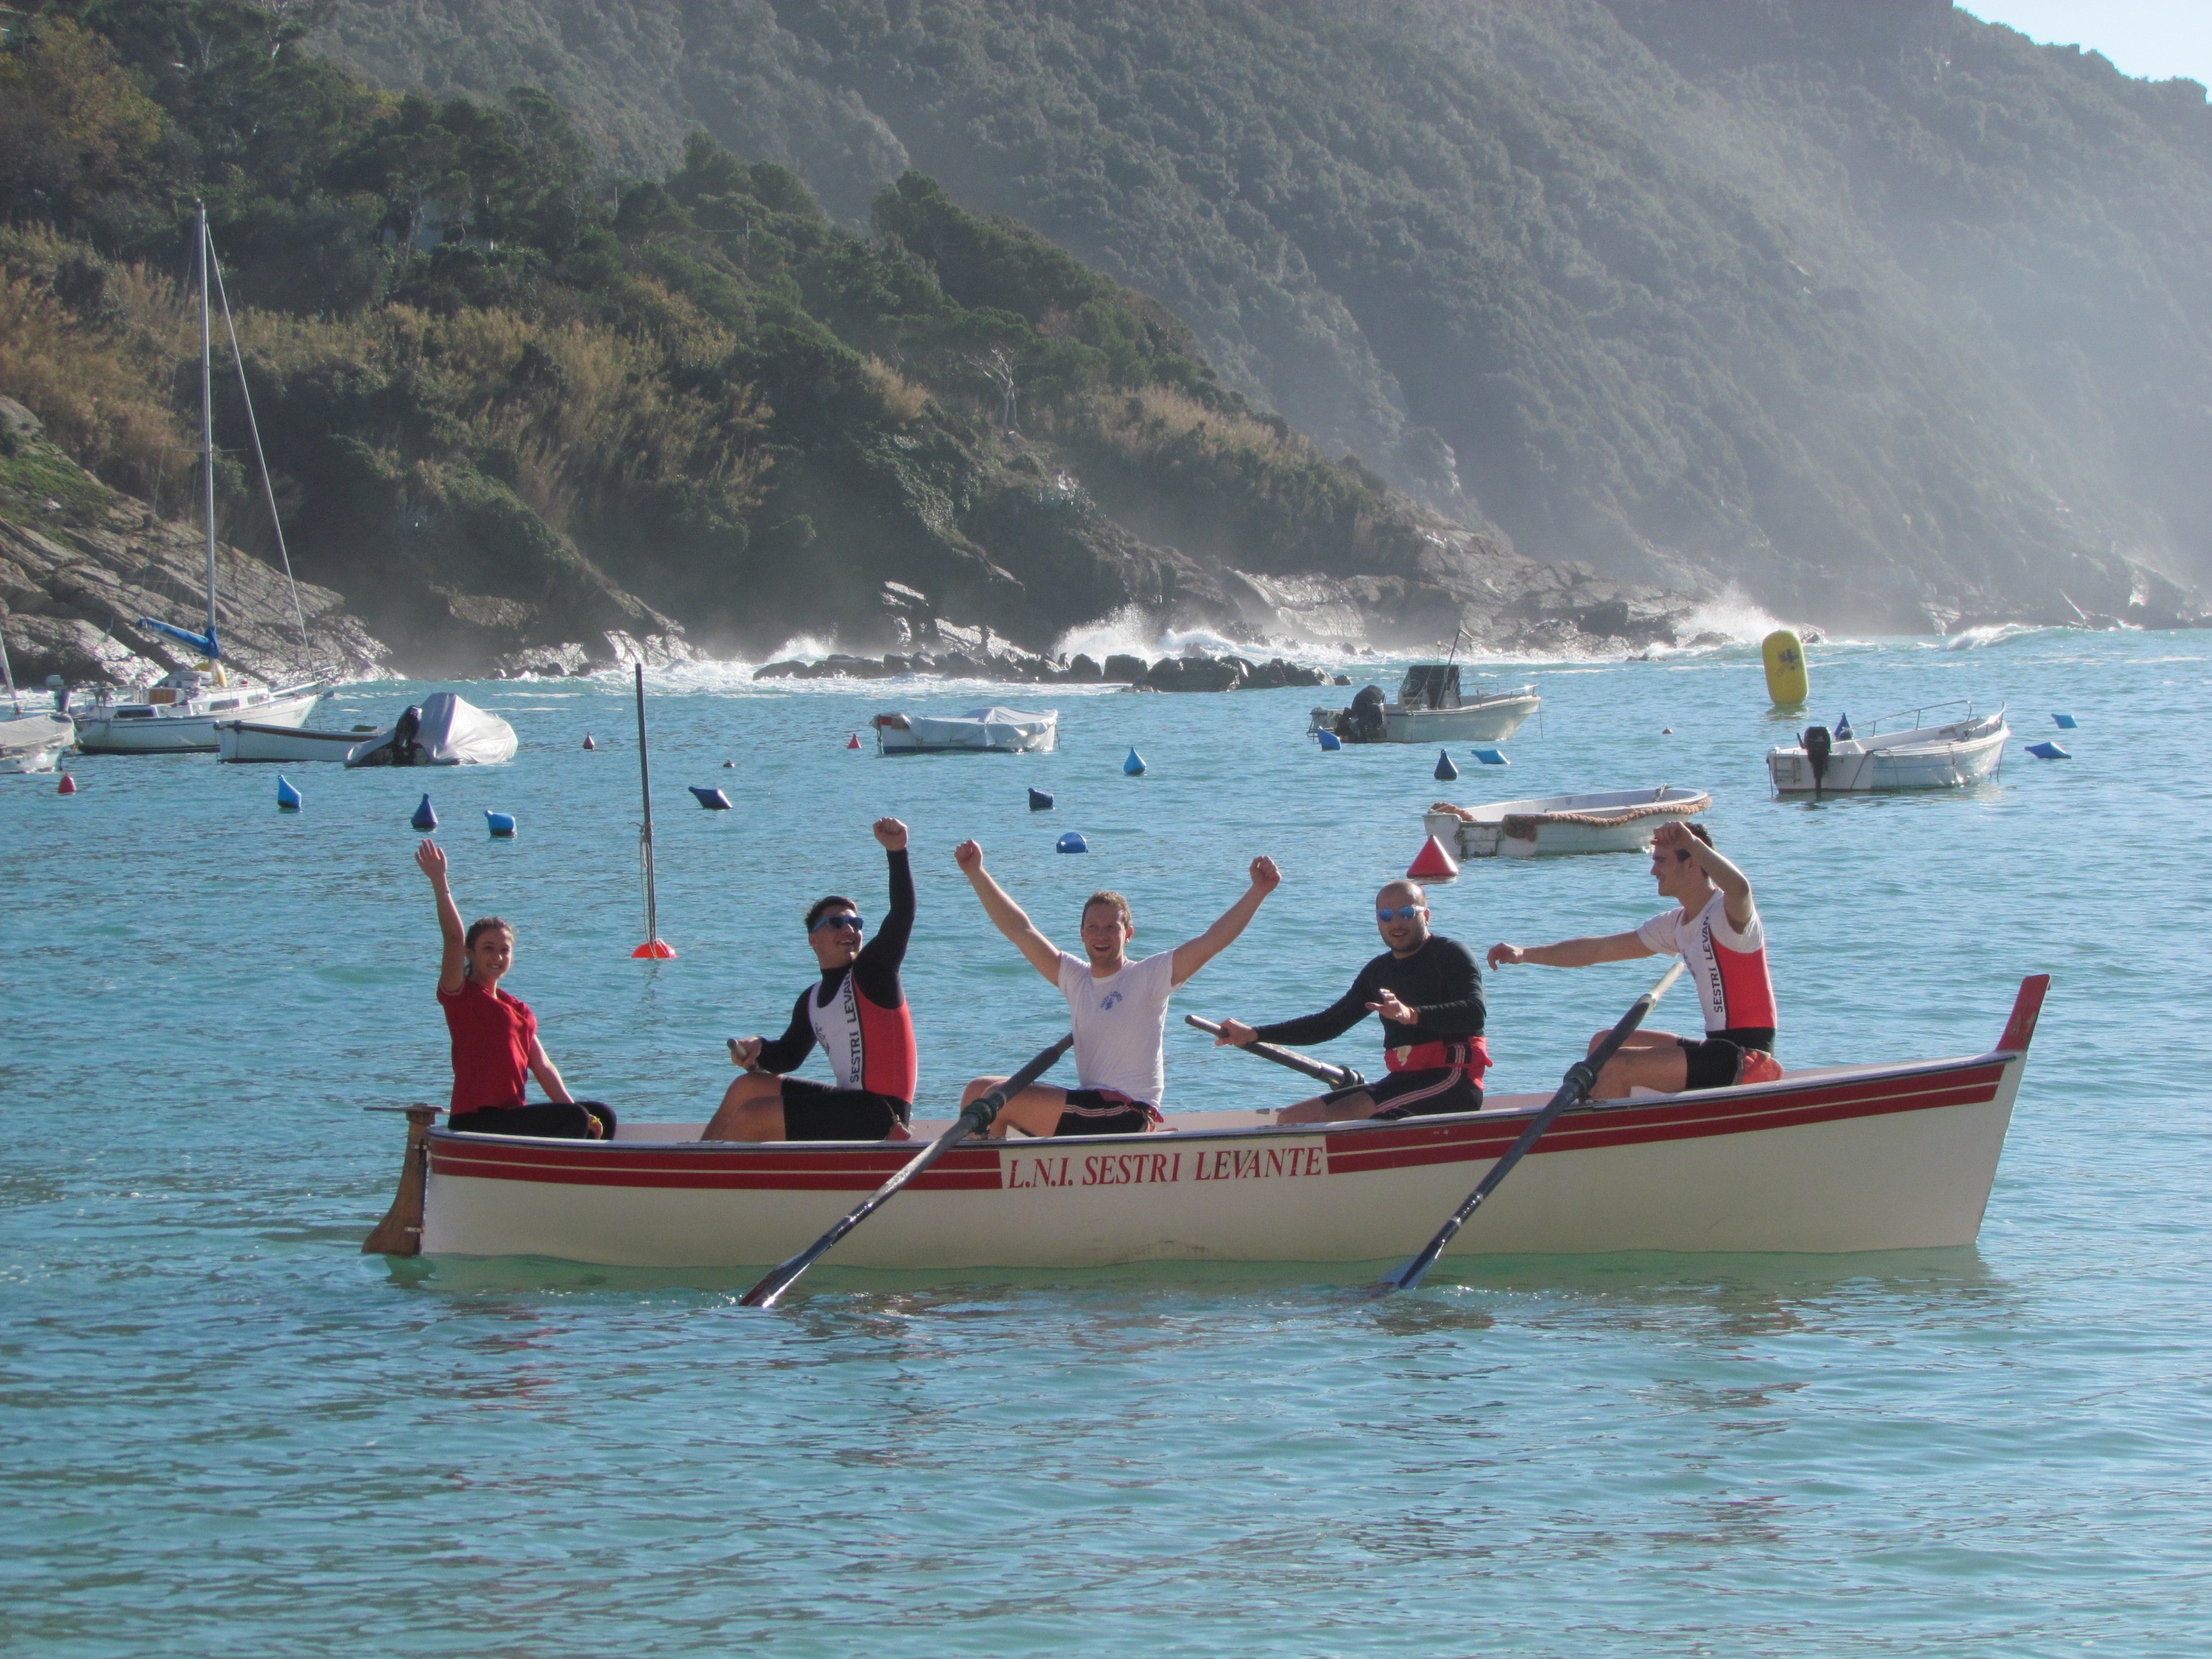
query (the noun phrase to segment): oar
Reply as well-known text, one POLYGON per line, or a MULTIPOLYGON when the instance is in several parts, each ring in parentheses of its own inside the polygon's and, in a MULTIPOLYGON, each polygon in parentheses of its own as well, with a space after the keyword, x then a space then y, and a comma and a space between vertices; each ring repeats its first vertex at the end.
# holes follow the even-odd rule
POLYGON ((951 1127, 807 1249, 779 1265, 741 1297, 741 1306, 769 1308, 805 1271, 886 1201, 924 1172, 963 1138, 987 1131, 1006 1103, 1052 1066, 1074 1042, 1072 1032, 1043 1051, 1010 1078, 967 1107, 951 1127))
MULTIPOLYGON (((1363 1074, 1349 1067, 1333 1065, 1262 1041, 1245 1045, 1231 1045, 1337 1088, 1364 1086, 1366 1080, 1363 1074)), ((1221 1025, 1188 1013, 1184 1017, 1188 1024, 1210 1035, 1219 1036, 1221 1025)))
POLYGON ((1568 1068, 1560 1088, 1421 1252, 1381 1280, 1376 1288, 1382 1293, 1416 1287, 1475 1210, 1501 1185, 1508 1175, 1559 1115, 1584 1099, 1600 1072, 1685 969, 1687 962, 1678 960, 1650 991, 1642 996, 1589 1055, 1568 1068))

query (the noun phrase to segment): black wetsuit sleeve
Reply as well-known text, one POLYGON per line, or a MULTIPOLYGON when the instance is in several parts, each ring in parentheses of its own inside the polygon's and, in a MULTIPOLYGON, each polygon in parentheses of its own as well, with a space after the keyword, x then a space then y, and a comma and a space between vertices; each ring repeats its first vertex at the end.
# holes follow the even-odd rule
POLYGON ((1392 988, 1419 1014, 1418 1028, 1396 1027, 1397 1030, 1417 1030, 1427 1038, 1471 1037, 1484 1034, 1486 1007, 1473 954, 1455 940, 1433 937, 1415 959, 1420 970, 1409 986, 1392 988))
POLYGON ((1350 989, 1332 1006, 1319 1012, 1256 1028, 1259 1039, 1272 1042, 1303 1045, 1324 1042, 1344 1034, 1369 1015, 1368 1002, 1376 1000, 1373 988, 1379 963, 1371 962, 1362 969, 1350 989))
POLYGON ((756 1063, 763 1070, 778 1074, 789 1073, 803 1063, 815 1045, 816 1036, 806 1008, 808 998, 814 994, 811 988, 801 992, 794 1006, 791 1024, 784 1034, 764 1043, 756 1063))
POLYGON ((915 915, 915 892, 907 850, 896 849, 887 851, 890 880, 890 909, 879 930, 866 944, 853 964, 853 972, 858 989, 878 1007, 896 1008, 904 1001, 899 975, 915 915))

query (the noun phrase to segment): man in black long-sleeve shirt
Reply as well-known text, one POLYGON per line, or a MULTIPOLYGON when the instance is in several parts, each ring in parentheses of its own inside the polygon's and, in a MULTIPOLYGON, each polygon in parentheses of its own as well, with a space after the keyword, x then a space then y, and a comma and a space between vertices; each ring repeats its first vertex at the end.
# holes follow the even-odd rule
POLYGON ((866 940, 864 923, 853 900, 835 895, 817 901, 805 914, 808 938, 821 969, 819 983, 800 992, 786 1032, 771 1042, 757 1036, 730 1042, 732 1059, 746 1070, 732 1085, 702 1138, 709 1140, 842 1139, 904 1139, 919 1073, 914 1028, 899 974, 915 917, 915 890, 908 864, 907 826, 888 817, 873 825, 873 833, 888 854, 890 911, 875 938, 866 940), (798 1068, 819 1041, 836 1076, 836 1086, 781 1075, 798 1068))
POLYGON ((1381 1017, 1389 1075, 1376 1082, 1329 1092, 1282 1109, 1277 1121, 1291 1123, 1375 1117, 1390 1119, 1478 1110, 1482 1102, 1481 1076, 1491 1062, 1484 1039, 1485 1005, 1475 957, 1460 943, 1430 933, 1425 893, 1416 883, 1401 880, 1384 885, 1376 899, 1378 931, 1389 950, 1366 963, 1345 996, 1320 1013, 1254 1028, 1232 1018, 1222 1022, 1218 1043, 1241 1047, 1255 1041, 1305 1045, 1338 1037, 1373 1012, 1381 1017))

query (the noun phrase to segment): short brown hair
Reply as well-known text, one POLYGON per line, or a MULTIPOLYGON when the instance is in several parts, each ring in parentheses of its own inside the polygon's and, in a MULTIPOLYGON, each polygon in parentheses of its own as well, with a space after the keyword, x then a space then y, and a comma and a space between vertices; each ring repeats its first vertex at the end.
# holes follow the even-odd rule
POLYGON ((1082 917, 1086 922, 1089 909, 1098 905, 1109 905, 1116 910, 1126 931, 1133 931, 1133 918, 1129 902, 1120 893, 1109 890, 1100 890, 1091 895, 1083 906, 1082 917))
MULTIPOLYGON (((497 930, 506 933, 512 941, 517 937, 513 925, 501 917, 492 915, 480 918, 471 923, 465 935, 465 951, 472 951, 474 945, 481 936, 489 931, 497 930)), ((472 977, 472 963, 465 961, 463 967, 465 979, 472 977)))

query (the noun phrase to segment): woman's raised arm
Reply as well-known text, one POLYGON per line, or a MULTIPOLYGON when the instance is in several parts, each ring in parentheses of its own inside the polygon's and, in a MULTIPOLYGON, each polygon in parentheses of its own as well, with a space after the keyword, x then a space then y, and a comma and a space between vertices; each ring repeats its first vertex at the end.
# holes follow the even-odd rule
POLYGON ((425 838, 418 846, 415 860, 431 883, 435 897, 442 941, 439 991, 450 994, 459 991, 465 981, 465 951, 464 926, 447 884, 447 860, 442 849, 434 842, 425 838))

